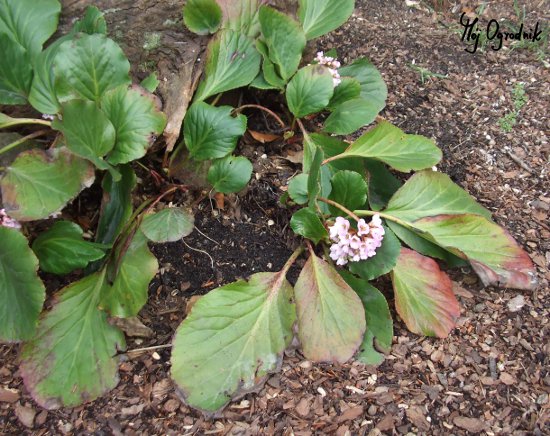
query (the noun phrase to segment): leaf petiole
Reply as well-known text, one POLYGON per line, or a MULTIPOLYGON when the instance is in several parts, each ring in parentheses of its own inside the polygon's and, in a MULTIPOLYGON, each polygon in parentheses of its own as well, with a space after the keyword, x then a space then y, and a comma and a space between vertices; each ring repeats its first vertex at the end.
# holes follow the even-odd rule
POLYGON ((19 139, 7 145, 1 149, 0 150, 0 154, 1 154, 5 153, 22 144, 29 140, 36 138, 45 134, 48 133, 48 130, 41 130, 36 132, 35 132, 19 139))
POLYGON ((6 122, 2 124, 1 128, 7 128, 19 125, 37 124, 46 126, 51 127, 51 121, 39 119, 25 118, 12 118, 11 120, 6 122))

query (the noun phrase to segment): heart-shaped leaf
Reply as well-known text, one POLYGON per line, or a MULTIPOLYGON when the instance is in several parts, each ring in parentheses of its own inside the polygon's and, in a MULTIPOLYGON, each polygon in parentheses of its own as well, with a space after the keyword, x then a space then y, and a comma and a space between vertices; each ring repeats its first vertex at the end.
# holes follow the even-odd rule
POLYGON ((224 158, 215 160, 209 169, 207 177, 208 181, 217 192, 226 193, 235 193, 241 191, 249 183, 253 168, 251 162, 244 157, 228 156, 224 158))
POLYGON ((446 214, 478 214, 490 220, 491 214, 488 210, 477 203, 473 197, 457 185, 445 174, 429 170, 416 173, 396 192, 390 200, 384 212, 403 220, 411 222, 424 217, 446 214))
POLYGON ((45 287, 37 274, 38 266, 38 260, 29 247, 26 239, 18 230, 0 226, 0 271, 0 302, 0 341, 18 341, 31 339, 34 334, 38 320, 45 298, 45 287))
POLYGON ((393 322, 386 298, 380 291, 368 283, 368 281, 357 278, 343 270, 339 273, 358 295, 362 301, 365 312, 366 323, 367 327, 362 344, 356 357, 357 360, 367 365, 378 365, 382 363, 384 359, 384 353, 389 353, 391 347, 393 336, 393 322))
POLYGON ((322 239, 328 238, 328 233, 317 214, 312 210, 308 208, 303 208, 296 212, 291 218, 290 225, 293 231, 297 234, 311 240, 316 244, 322 239))
POLYGON ((26 104, 29 91, 31 87, 33 74, 29 56, 25 48, 15 41, 11 39, 4 33, 0 33, 0 59, 3 59, 0 63, 0 104, 13 105, 17 105, 26 104))
POLYGON ((360 299, 350 286, 339 275, 333 267, 312 253, 301 272, 295 286, 295 294, 298 322, 298 335, 304 355, 311 360, 321 362, 334 362, 343 363, 350 359, 361 345, 366 328, 364 311, 360 299))
POLYGON ((326 34, 336 29, 346 22, 352 14, 354 10, 355 4, 355 0, 299 0, 299 6, 298 15, 308 40, 316 38, 326 34))
POLYGON ((72 30, 72 34, 80 32, 90 34, 107 34, 107 27, 104 15, 97 7, 93 6, 87 6, 84 17, 74 23, 72 30))
POLYGON ((268 48, 270 60, 276 65, 278 74, 286 82, 297 71, 306 43, 306 37, 299 23, 287 15, 268 6, 260 6, 259 17, 263 39, 268 48))
POLYGON ((124 335, 119 329, 109 324, 105 313, 97 308, 101 291, 105 281, 105 272, 100 272, 89 276, 63 289, 58 295, 58 301, 48 313, 40 320, 36 334, 22 349, 20 371, 27 389, 38 404, 47 409, 76 406, 85 402, 92 401, 116 386, 118 382, 118 358, 114 357, 118 351, 125 348, 124 335))
POLYGON ((181 207, 169 207, 158 212, 146 216, 142 222, 140 228, 147 238, 153 242, 160 243, 173 242, 177 241, 190 234, 194 228, 194 216, 181 207))
POLYGON ((53 64, 59 48, 64 42, 70 39, 68 35, 57 40, 36 56, 33 63, 34 71, 34 75, 29 95, 29 102, 36 110, 45 114, 57 114, 61 108, 57 98, 55 87, 55 77, 53 69, 53 64))
POLYGON ((58 221, 47 231, 39 235, 33 243, 32 248, 34 252, 39 258, 41 270, 60 275, 67 274, 77 269, 86 267, 90 262, 101 259, 104 255, 109 246, 90 242, 83 239, 83 231, 77 224, 66 221, 58 221))
POLYGON ((364 279, 368 280, 372 280, 390 272, 395 266, 401 250, 401 244, 393 232, 384 226, 385 232, 381 247, 376 250, 376 255, 368 259, 357 262, 350 262, 349 267, 350 271, 364 279))
POLYGON ((188 29, 197 34, 202 35, 206 35, 210 33, 215 33, 218 29, 222 20, 222 11, 216 0, 188 0, 183 9, 183 14, 184 22, 188 29))
MULTIPOLYGON (((353 171, 343 170, 335 173, 331 180, 332 189, 329 198, 352 211, 361 207, 365 204, 367 197, 367 185, 363 177, 358 173, 353 171)), ((329 209, 333 215, 338 215, 342 214, 341 210, 329 205, 329 209)))
POLYGON ((411 170, 419 170, 432 167, 438 163, 442 157, 442 152, 431 139, 418 135, 409 135, 386 121, 382 121, 374 128, 365 133, 348 147, 345 152, 338 156, 338 158, 357 157, 370 158, 382 161, 398 171, 407 172, 411 170))
POLYGON ((261 273, 253 275, 248 282, 240 281, 216 289, 199 299, 185 320, 177 330, 172 351, 172 377, 189 405, 210 412, 220 409, 235 397, 258 386, 270 372, 274 371, 280 363, 284 349, 289 345, 293 337, 292 328, 296 316, 292 298, 292 287, 285 278, 286 270, 278 273, 261 273))
POLYGON ((108 169, 109 165, 103 160, 103 156, 114 148, 116 134, 115 129, 105 114, 97 107, 96 103, 82 100, 72 100, 62 105, 63 119, 55 119, 52 123, 53 128, 60 131, 64 134, 68 148, 76 155, 89 160, 95 164, 99 169, 108 169))
POLYGON ((439 267, 435 261, 403 247, 397 263, 391 275, 395 297, 396 310, 411 332, 428 336, 446 337, 455 326, 456 320, 460 313, 459 303, 453 293, 451 280, 439 267))
POLYGON ((101 34, 90 34, 79 33, 71 40, 65 42, 60 46, 54 61, 54 71, 56 78, 56 90, 58 98, 61 102, 81 97, 98 103, 106 91, 122 85, 130 85, 129 73, 130 65, 121 48, 112 40, 101 34))
POLYGON ((371 101, 359 97, 344 102, 334 108, 332 113, 325 122, 325 131, 331 133, 343 135, 351 134, 362 127, 373 122, 379 112, 375 104, 371 101))
POLYGON ((120 181, 114 181, 110 173, 105 173, 102 184, 103 195, 98 226, 96 234, 96 242, 104 244, 112 244, 132 214, 133 209, 132 200, 132 192, 136 185, 137 181, 136 176, 132 168, 128 165, 123 165, 118 167, 121 177, 120 181))
POLYGON ((308 174, 301 173, 291 179, 288 186, 288 192, 292 200, 298 204, 302 205, 307 203, 309 198, 308 193, 307 186, 308 178, 308 174))
POLYGON ((188 110, 185 118, 184 127, 184 141, 192 157, 197 160, 207 160, 221 158, 225 157, 235 149, 238 139, 245 133, 247 124, 247 118, 243 115, 238 115, 234 118, 231 114, 233 108, 229 106, 215 107, 202 102, 196 102, 188 110))
POLYGON ((339 106, 345 102, 358 98, 360 96, 361 88, 360 83, 354 78, 345 77, 341 79, 340 84, 334 88, 334 93, 327 107, 331 110, 335 110, 339 106))
POLYGON ((106 159, 112 164, 127 163, 143 157, 158 135, 162 133, 166 124, 166 117, 160 110, 160 102, 157 97, 137 85, 129 89, 124 85, 105 94, 101 102, 103 111, 115 128, 116 138, 115 146, 106 159))
POLYGON ((380 73, 372 63, 366 58, 361 58, 354 61, 351 65, 345 66, 339 69, 339 73, 342 77, 343 82, 345 77, 350 77, 356 79, 360 84, 360 95, 363 99, 372 103, 376 107, 378 112, 384 108, 387 97, 387 87, 380 73))
POLYGON ((253 41, 244 35, 230 30, 221 30, 209 44, 205 69, 205 78, 200 84, 195 94, 194 100, 198 102, 216 94, 241 87, 246 86, 252 82, 258 74, 260 69, 261 56, 254 47, 253 41))
POLYGON ((147 301, 149 284, 158 271, 158 262, 147 246, 147 238, 138 230, 134 235, 129 245, 124 244, 116 250, 114 259, 108 267, 108 277, 112 283, 106 283, 102 289, 101 298, 99 306, 115 317, 124 318, 136 316, 147 301))
MULTIPOLYGON (((58 20, 61 9, 61 3, 57 0, 41 0, 38 2, 34 0, 4 0, 0 2, 0 34, 4 33, 11 39, 18 42, 27 52, 32 60, 42 49, 43 44, 47 41, 57 28, 58 20)), ((2 62, 7 61, 2 57, 2 62)))
POLYGON ((319 65, 310 65, 300 69, 288 84, 286 92, 286 98, 290 111, 298 118, 321 111, 327 106, 333 94, 334 90, 333 80, 332 76, 326 67, 319 65))
POLYGON ((530 257, 505 230, 482 216, 470 214, 463 214, 459 215, 441 215, 424 218, 414 222, 413 226, 423 232, 422 236, 450 251, 460 257, 468 259, 485 285, 496 285, 513 288, 530 290, 536 286, 536 272, 530 257))
POLYGON ((95 177, 93 166, 86 161, 70 153, 65 148, 45 151, 40 149, 34 149, 21 153, 8 169, 0 182, 4 207, 9 215, 21 221, 28 221, 46 218, 50 215, 59 211, 85 188, 91 186, 95 177))

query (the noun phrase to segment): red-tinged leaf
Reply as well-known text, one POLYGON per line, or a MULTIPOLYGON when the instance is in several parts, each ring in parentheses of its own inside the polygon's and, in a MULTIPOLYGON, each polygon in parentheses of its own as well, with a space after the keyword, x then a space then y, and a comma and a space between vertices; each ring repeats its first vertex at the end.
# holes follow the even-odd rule
POLYGON ((360 346, 366 329, 365 314, 361 301, 357 295, 331 265, 312 254, 302 270, 295 286, 295 296, 298 320, 298 334, 304 355, 311 360, 321 362, 336 362, 343 363, 350 359, 360 346))
POLYGON ((395 296, 396 310, 411 332, 428 336, 446 337, 453 328, 460 313, 459 305, 452 291, 452 283, 449 277, 439 269, 438 264, 433 260, 409 249, 402 248, 396 265, 391 274, 395 296))
POLYGON ((534 288, 536 283, 534 266, 529 256, 510 235, 507 231, 481 216, 472 214, 464 214, 462 215, 440 215, 421 219, 414 222, 414 227, 427 233, 427 238, 460 257, 468 260, 485 285, 497 285, 505 287, 530 290, 534 288))

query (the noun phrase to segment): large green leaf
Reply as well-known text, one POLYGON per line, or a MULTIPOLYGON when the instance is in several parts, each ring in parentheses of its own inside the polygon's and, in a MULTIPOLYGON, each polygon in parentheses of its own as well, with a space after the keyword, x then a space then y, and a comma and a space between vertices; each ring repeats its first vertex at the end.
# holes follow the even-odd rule
POLYGON ((355 4, 355 0, 299 0, 300 8, 299 6, 298 15, 308 40, 316 38, 326 34, 334 30, 339 27, 347 21, 354 11, 355 4))
POLYGON ((304 355, 310 360, 343 363, 350 359, 360 346, 366 329, 365 314, 359 297, 336 271, 333 267, 312 253, 301 272, 295 286, 295 295, 298 320, 298 335, 304 355))
POLYGON ((130 65, 121 48, 112 40, 101 34, 87 34, 81 33, 74 36, 72 40, 66 41, 60 46, 54 61, 54 71, 56 78, 56 90, 59 100, 63 102, 78 97, 98 102, 107 91, 122 85, 131 84, 129 75, 130 65))
POLYGON ((17 230, 0 226, 0 302, 0 341, 6 341, 10 342, 31 339, 34 334, 45 297, 45 288, 37 274, 38 266, 38 260, 28 246, 26 238, 17 230))
POLYGON ((26 104, 28 95, 32 82, 33 73, 28 54, 24 47, 15 41, 9 38, 6 34, 0 33, 0 104, 15 105, 26 104))
POLYGON ((459 214, 468 213, 480 215, 490 219, 491 213, 476 202, 474 198, 456 184, 446 174, 429 170, 416 173, 396 192, 390 200, 384 212, 400 219, 411 222, 424 217, 446 214, 459 214))
POLYGON ((315 207, 316 202, 318 197, 321 192, 322 194, 321 175, 322 177, 321 171, 322 167, 321 166, 324 158, 324 154, 322 149, 317 146, 315 152, 309 171, 307 185, 307 189, 309 197, 309 203, 310 207, 315 207))
POLYGON ((388 220, 387 223, 396 236, 412 249, 426 256, 437 258, 443 260, 451 267, 459 267, 468 265, 467 261, 459 257, 430 241, 420 236, 412 230, 396 223, 388 220))
POLYGON ((418 135, 410 135, 405 133, 397 127, 386 121, 382 121, 374 128, 367 132, 350 145, 348 149, 337 158, 357 157, 370 158, 379 160, 387 164, 398 171, 407 172, 411 170, 419 170, 432 167, 438 163, 442 157, 441 151, 431 139, 418 135))
POLYGON ((218 29, 222 20, 222 11, 216 0, 188 0, 184 6, 183 13, 184 22, 188 29, 197 34, 202 35, 206 35, 210 33, 215 33, 218 29))
POLYGON ((145 216, 141 224, 140 228, 147 238, 153 242, 160 243, 173 242, 177 241, 190 234, 194 228, 194 216, 183 208, 179 207, 169 207, 158 212, 145 216))
POLYGON ((220 6, 223 14, 222 27, 225 28, 230 29, 248 36, 249 37, 254 38, 258 35, 260 31, 258 16, 260 3, 264 2, 264 0, 216 0, 220 6))
POLYGON ((299 23, 287 15, 268 6, 260 6, 259 17, 263 39, 269 50, 269 57, 278 69, 278 73, 283 80, 287 81, 296 71, 299 65, 306 42, 306 37, 299 23))
POLYGON ((253 41, 244 35, 231 30, 226 29, 219 32, 213 40, 209 43, 205 71, 205 78, 200 84, 195 94, 194 101, 201 101, 213 95, 233 89, 246 86, 252 82, 258 74, 260 69, 261 56, 254 47, 253 41))
POLYGON ((340 68, 338 73, 342 76, 342 80, 346 77, 350 77, 356 79, 360 84, 360 96, 364 99, 372 103, 377 108, 378 112, 384 108, 387 96, 387 87, 381 75, 374 65, 367 58, 361 58, 356 60, 350 65, 340 68))
POLYGON ((460 312, 459 304, 453 293, 451 280, 439 267, 435 261, 406 248, 402 248, 397 264, 391 274, 395 296, 396 310, 411 332, 428 336, 446 337, 454 327, 460 312))
POLYGON ((221 158, 225 157, 235 149, 238 139, 245 133, 247 124, 247 118, 243 115, 238 115, 234 118, 231 114, 233 108, 229 106, 215 107, 202 102, 196 102, 188 110, 185 118, 184 127, 184 140, 192 158, 199 160, 207 160, 221 158))
POLYGON ((459 256, 468 260, 485 285, 498 285, 506 287, 530 290, 536 286, 536 272, 530 257, 505 230, 482 216, 470 214, 460 215, 441 215, 423 218, 414 222, 414 227, 425 233, 421 235, 459 256))
POLYGON ((110 173, 105 173, 102 183, 103 195, 97 232, 96 233, 96 242, 107 244, 113 243, 124 225, 125 225, 132 214, 133 209, 132 200, 132 192, 137 183, 136 176, 132 168, 128 165, 123 165, 118 167, 121 177, 120 181, 114 181, 110 173))
POLYGON ((57 114, 61 108, 57 98, 55 87, 55 77, 53 68, 53 64, 59 48, 65 41, 70 40, 68 35, 57 40, 50 45, 35 58, 33 63, 34 71, 34 75, 29 95, 29 102, 36 110, 45 114, 57 114))
POLYGON ((389 353, 391 347, 393 335, 393 322, 386 298, 380 291, 371 285, 365 280, 357 278, 343 270, 339 273, 359 296, 363 304, 365 314, 367 329, 364 336, 363 342, 356 357, 357 360, 368 365, 378 365, 382 363, 384 359, 383 353, 389 353))
POLYGON ((353 133, 360 128, 373 122, 378 114, 378 111, 375 104, 371 101, 358 97, 344 102, 334 108, 332 113, 325 122, 325 131, 336 134, 345 135, 353 133))
MULTIPOLYGON (((367 197, 367 185, 363 177, 357 172, 346 170, 335 172, 331 180, 332 188, 329 198, 352 211, 359 208, 365 204, 367 197)), ((341 210, 333 206, 329 205, 329 209, 334 216, 342 214, 341 210)))
MULTIPOLYGON (((42 50, 43 45, 57 29, 58 20, 61 9, 60 1, 56 0, 0 0, 0 33, 4 33, 13 40, 17 42, 26 49, 32 59, 42 50)), ((1 62, 5 62, 4 58, 1 62)))
POLYGON ((141 87, 134 86, 129 89, 124 85, 104 94, 101 103, 101 108, 115 128, 116 140, 114 147, 107 159, 111 164, 127 163, 145 156, 147 150, 163 131, 166 124, 166 117, 160 110, 160 103, 156 97, 141 87))
POLYGON ((240 281, 216 289, 199 299, 186 319, 177 330, 172 351, 172 377, 189 405, 207 411, 217 411, 240 393, 251 390, 261 383, 270 372, 275 371, 281 361, 283 352, 293 338, 292 328, 296 316, 292 298, 292 289, 283 271, 278 273, 261 273, 253 275, 248 282, 240 281))
POLYGON ((101 299, 99 303, 100 307, 108 312, 113 316, 121 318, 136 316, 147 300, 149 284, 158 271, 158 263, 155 256, 151 253, 147 245, 147 238, 138 230, 133 236, 129 245, 123 244, 115 251, 114 261, 108 266, 108 274, 109 282, 102 288, 101 299))
POLYGON ((62 105, 63 119, 55 119, 52 123, 52 127, 57 130, 63 132, 69 150, 78 156, 89 160, 95 164, 99 169, 108 169, 109 165, 103 160, 103 156, 113 149, 115 142, 116 134, 115 129, 105 114, 97 107, 96 103, 82 100, 72 100, 62 105))
POLYGON ((250 161, 246 158, 242 156, 227 156, 227 157, 213 161, 211 167, 209 168, 207 177, 208 181, 217 192, 226 193, 235 193, 241 191, 246 186, 250 179, 252 173, 253 167, 250 161))
POLYGON ((309 65, 300 69, 287 85, 286 94, 286 98, 290 111, 298 118, 321 111, 327 106, 334 92, 333 80, 332 76, 326 67, 319 65, 309 65))
POLYGON ((292 230, 297 234, 311 240, 316 244, 323 238, 328 238, 328 233, 317 214, 311 208, 303 208, 293 214, 290 223, 292 230))
POLYGON ((374 210, 380 210, 387 206, 388 202, 394 194, 402 185, 401 181, 396 178, 387 168, 382 162, 371 159, 365 159, 364 164, 367 170, 368 188, 368 197, 370 206, 374 210))
POLYGON ((23 152, 18 157, 6 171, 5 175, 0 182, 4 207, 9 215, 21 221, 28 221, 46 218, 50 215, 58 212, 85 188, 91 186, 95 177, 93 166, 86 161, 70 153, 65 148, 45 151, 40 149, 36 149, 23 152))
POLYGON ((109 246, 104 245, 83 240, 83 231, 77 224, 67 221, 58 221, 48 230, 40 234, 33 243, 32 248, 35 253, 38 257, 40 262, 40 267, 43 271, 61 275, 67 274, 77 269, 86 267, 90 262, 101 259, 104 255, 109 246))
POLYGON ((385 232, 381 247, 376 250, 376 255, 368 259, 357 262, 350 262, 349 267, 350 271, 364 279, 368 280, 372 280, 390 272, 395 267, 401 248, 401 244, 393 232, 385 226, 384 228, 385 232))
POLYGON ((58 301, 51 310, 40 320, 36 334, 22 349, 20 371, 27 389, 38 404, 47 409, 76 406, 84 402, 92 401, 116 386, 119 380, 117 371, 118 359, 114 357, 118 351, 125 348, 124 334, 117 328, 108 323, 106 314, 97 308, 102 288, 105 284, 105 272, 100 272, 89 276, 63 289, 58 295, 58 301))

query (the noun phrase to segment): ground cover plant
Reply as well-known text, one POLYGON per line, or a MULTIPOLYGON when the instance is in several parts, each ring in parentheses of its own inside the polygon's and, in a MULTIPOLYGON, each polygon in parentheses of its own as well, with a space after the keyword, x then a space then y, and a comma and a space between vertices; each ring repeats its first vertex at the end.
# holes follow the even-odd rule
MULTIPOLYGON (((490 221, 490 214, 446 176, 431 169, 442 157, 432 140, 407 134, 383 120, 350 145, 341 137, 375 121, 388 93, 380 75, 369 61, 363 58, 341 68, 334 54, 317 53, 316 60, 300 68, 305 42, 342 24, 353 10, 353 2, 338 2, 339 16, 328 2, 300 2, 298 21, 270 7, 253 2, 235 2, 243 8, 233 16, 223 7, 232 2, 194 2, 188 2, 184 17, 188 27, 203 33, 221 29, 210 44, 205 75, 186 117, 180 153, 187 151, 191 158, 205 164, 208 180, 216 191, 226 193, 240 191, 251 177, 251 165, 244 157, 232 155, 247 123, 241 108, 215 106, 218 94, 246 86, 280 90, 292 116, 287 122, 265 107, 257 107, 280 119, 287 138, 299 138, 304 144, 303 172, 291 180, 284 201, 294 212, 291 228, 303 238, 308 259, 294 288, 285 278, 288 269, 304 249, 300 246, 279 273, 265 273, 216 289, 199 300, 175 336, 171 373, 189 405, 212 412, 224 406, 230 399, 257 386, 269 372, 276 370, 283 352, 293 338, 295 323, 304 356, 315 361, 343 362, 354 356, 365 363, 378 364, 391 345, 392 321, 385 297, 367 282, 389 272, 394 286, 397 310, 412 332, 445 337, 453 327, 459 309, 450 287, 450 280, 427 255, 454 265, 470 262, 485 283, 528 289, 532 286, 532 266, 528 257, 506 232, 490 221), (320 129, 309 128, 311 115, 330 112, 320 129), (386 167, 402 172, 419 171, 403 184, 386 167)), ((111 292, 125 262, 117 269, 113 259, 126 258, 133 243, 125 235, 139 227, 135 219, 128 219, 127 229, 109 243, 92 247, 108 251, 104 267, 61 293, 62 302, 42 319, 42 326, 58 325, 68 306, 80 308, 79 299, 86 300, 85 313, 101 320, 112 345, 123 340, 105 321, 104 311, 121 305, 123 293, 111 292), (114 269, 114 277, 106 285, 104 276, 114 269), (119 251, 129 243, 127 255, 119 251)), ((41 338, 39 329, 23 349, 23 369, 33 376, 25 379, 36 399, 48 408, 93 398, 112 385, 116 371, 113 346, 94 370, 106 369, 111 383, 98 388, 95 380, 77 380, 66 396, 58 401, 56 373, 41 378, 44 366, 35 361, 55 357, 51 350, 32 360, 41 338)), ((170 210, 155 219, 157 226, 140 226, 142 232, 155 241, 178 239, 185 231, 159 236, 162 231, 171 230, 170 219, 183 224, 170 210)), ((114 184, 122 170, 109 165, 109 150, 82 156, 107 172, 105 185, 114 184)), ((68 257, 51 247, 46 262, 59 256, 62 274, 68 257)), ((65 340, 65 351, 77 360, 86 356, 65 340)), ((24 220, 13 207, 7 209, 6 224, 17 225, 13 218, 24 220)), ((47 242, 37 238, 33 245, 37 254, 48 251, 47 242)), ((60 128, 69 148, 70 133, 60 128)), ((9 282, 1 287, 7 294, 13 287, 9 282)), ((148 280, 142 280, 138 288, 146 291, 148 280)), ((69 229, 53 229, 66 236, 69 229)), ((24 241, 19 246, 29 250, 24 241)))

